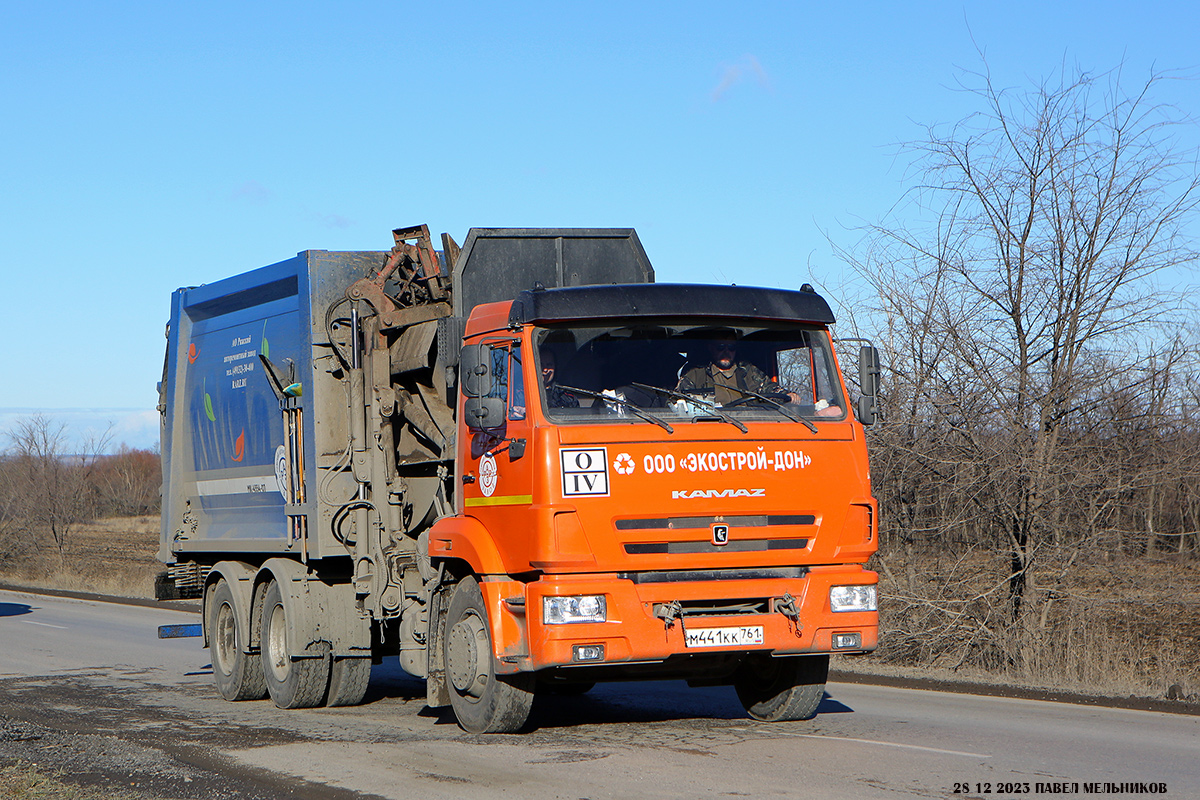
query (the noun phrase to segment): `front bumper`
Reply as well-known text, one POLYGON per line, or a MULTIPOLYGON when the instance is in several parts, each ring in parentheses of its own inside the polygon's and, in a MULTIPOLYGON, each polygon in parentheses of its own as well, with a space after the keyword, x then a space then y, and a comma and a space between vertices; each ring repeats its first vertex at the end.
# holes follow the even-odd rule
POLYGON ((833 585, 876 584, 877 575, 856 565, 809 567, 801 578, 747 578, 644 582, 614 574, 545 576, 527 585, 512 581, 484 581, 483 588, 492 614, 493 642, 497 643, 498 672, 509 673, 580 664, 577 648, 603 646, 603 659, 587 661, 589 666, 663 662, 672 656, 759 651, 780 655, 869 652, 877 646, 878 612, 831 612, 828 591, 833 585), (541 620, 543 596, 604 595, 607 606, 607 621, 546 626, 541 620), (689 647, 685 640, 685 630, 762 628, 762 643, 689 647), (834 648, 834 634, 858 634, 856 647, 834 648), (664 621, 664 608, 682 609, 682 615, 664 621))

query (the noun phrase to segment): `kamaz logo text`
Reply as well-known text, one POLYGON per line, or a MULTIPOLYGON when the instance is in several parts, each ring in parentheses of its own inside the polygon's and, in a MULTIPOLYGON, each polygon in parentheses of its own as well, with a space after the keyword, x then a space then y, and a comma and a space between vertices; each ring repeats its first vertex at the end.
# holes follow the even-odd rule
POLYGON ((686 490, 672 490, 672 499, 720 498, 749 497, 766 497, 765 488, 755 488, 751 489, 739 488, 738 489, 686 490))

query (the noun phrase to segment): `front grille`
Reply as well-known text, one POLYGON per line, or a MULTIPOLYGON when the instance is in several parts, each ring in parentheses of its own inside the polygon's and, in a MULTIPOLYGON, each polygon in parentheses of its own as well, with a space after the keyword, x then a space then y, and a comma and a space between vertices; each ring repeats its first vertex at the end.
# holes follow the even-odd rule
POLYGON ((714 524, 724 524, 732 528, 807 525, 816 525, 816 516, 809 514, 793 515, 692 516, 680 517, 625 519, 617 519, 614 525, 619 530, 701 529, 710 527, 714 524))
POLYGON ((754 580, 787 578, 796 579, 805 577, 808 571, 808 567, 792 567, 698 570, 670 570, 631 572, 619 573, 619 578, 638 584, 734 580, 754 580))
POLYGON ((727 544, 718 546, 709 541, 625 543, 624 548, 626 553, 632 555, 657 554, 683 554, 785 550, 800 550, 807 547, 809 539, 756 539, 752 540, 731 540, 727 544))

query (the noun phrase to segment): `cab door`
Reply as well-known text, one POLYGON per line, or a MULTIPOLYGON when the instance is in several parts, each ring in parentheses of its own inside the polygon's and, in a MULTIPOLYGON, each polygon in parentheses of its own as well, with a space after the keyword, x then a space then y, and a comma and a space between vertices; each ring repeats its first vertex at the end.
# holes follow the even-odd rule
POLYGON ((530 415, 526 399, 536 397, 536 389, 526 385, 527 374, 520 339, 484 339, 480 344, 485 348, 476 359, 476 364, 487 364, 491 379, 484 392, 476 392, 477 402, 472 406, 472 389, 467 378, 462 382, 467 395, 465 403, 466 441, 463 446, 463 513, 479 520, 490 533, 503 553, 523 552, 533 523, 530 507, 533 501, 533 459, 526 451, 531 439, 530 415), (483 407, 486 413, 472 410, 483 407))

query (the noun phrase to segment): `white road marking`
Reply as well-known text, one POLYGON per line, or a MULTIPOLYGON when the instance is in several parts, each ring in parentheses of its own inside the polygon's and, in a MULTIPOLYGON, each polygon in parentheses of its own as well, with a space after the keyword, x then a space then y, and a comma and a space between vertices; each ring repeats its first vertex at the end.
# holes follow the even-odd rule
POLYGON ((991 758, 990 754, 983 754, 949 750, 913 745, 882 741, 847 737, 840 737, 815 734, 799 734, 771 731, 772 735, 780 735, 823 740, 843 741, 877 745, 935 753, 976 758, 991 758))
POLYGON ((59 629, 69 629, 65 626, 60 626, 46 623, 42 623, 33 621, 25 620, 21 620, 22 623, 28 624, 54 628, 59 629))

